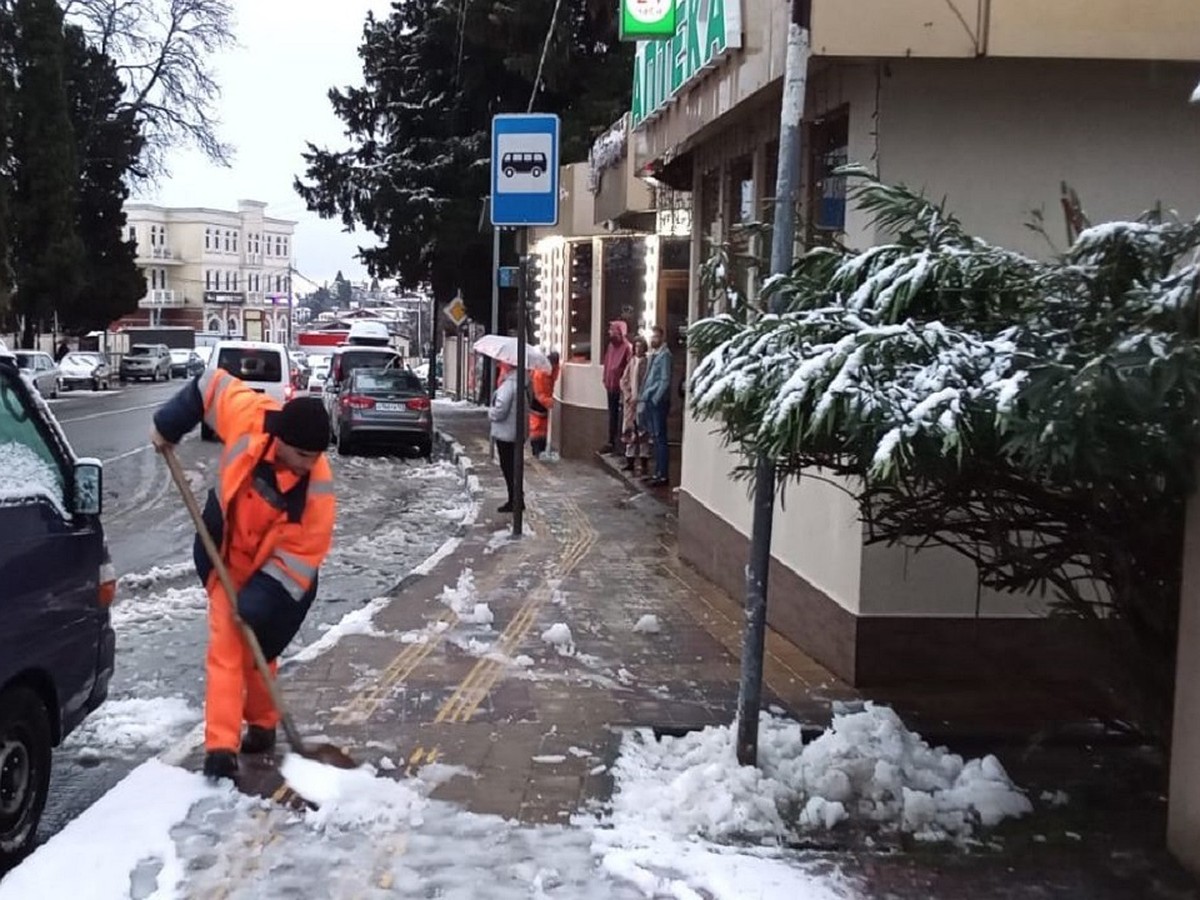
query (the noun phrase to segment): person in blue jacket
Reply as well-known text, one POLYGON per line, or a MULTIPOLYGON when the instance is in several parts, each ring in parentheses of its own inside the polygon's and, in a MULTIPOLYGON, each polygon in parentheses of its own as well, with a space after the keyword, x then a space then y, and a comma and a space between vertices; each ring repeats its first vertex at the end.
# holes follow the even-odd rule
POLYGON ((670 386, 672 370, 671 352, 665 343, 665 332, 661 326, 653 326, 650 343, 649 366, 639 402, 650 431, 654 448, 655 474, 648 484, 652 486, 665 486, 669 484, 668 470, 669 464, 669 453, 667 431, 667 423, 670 404, 670 386))

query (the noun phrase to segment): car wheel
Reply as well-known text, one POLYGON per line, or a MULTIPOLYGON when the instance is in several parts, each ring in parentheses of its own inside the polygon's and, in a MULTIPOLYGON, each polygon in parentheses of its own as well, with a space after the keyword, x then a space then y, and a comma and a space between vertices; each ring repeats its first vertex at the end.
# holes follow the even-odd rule
POLYGON ((351 439, 347 436, 339 429, 336 439, 336 445, 339 455, 344 456, 352 455, 352 446, 351 439))
POLYGON ((427 462, 432 462, 432 441, 426 440, 417 445, 418 455, 427 462))
POLYGON ((51 755, 51 727, 45 707, 37 694, 27 687, 14 687, 0 695, 0 870, 16 861, 30 849, 46 802, 50 779, 51 755))
POLYGON ((95 392, 99 392, 102 388, 101 389, 102 382, 98 379, 93 379, 92 384, 92 390, 95 392))
POLYGON ((52 388, 50 395, 51 399, 56 399, 59 397, 61 385, 59 380, 56 379, 52 388))
POLYGON ((201 428, 200 435, 202 441, 211 442, 217 440, 217 434, 207 424, 201 423, 201 428))

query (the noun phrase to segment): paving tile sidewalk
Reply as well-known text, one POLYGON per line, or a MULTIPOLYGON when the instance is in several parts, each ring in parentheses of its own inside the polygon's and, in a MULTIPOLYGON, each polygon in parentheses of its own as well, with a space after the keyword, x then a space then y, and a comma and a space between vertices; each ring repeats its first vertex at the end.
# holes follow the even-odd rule
MULTIPOLYGON (((371 622, 312 659, 287 665, 280 682, 303 728, 341 742, 358 758, 403 774, 435 762, 462 766, 471 774, 446 781, 433 795, 469 809, 530 823, 563 822, 573 813, 612 794, 606 767, 616 756, 622 728, 645 725, 672 734, 734 719, 742 622, 738 604, 677 562, 672 522, 668 507, 616 480, 600 466, 570 461, 527 463, 527 536, 513 541, 507 533, 512 518, 496 513, 504 492, 497 467, 489 459, 486 416, 479 410, 439 409, 439 422, 474 463, 481 513, 451 553, 376 608, 371 622), (570 629, 570 645, 558 647, 542 639, 549 628, 561 625, 570 629), (443 602, 444 588, 459 589, 459 615, 443 602), (658 618, 657 634, 634 629, 644 615, 658 618)), ((1162 806, 1155 762, 1136 748, 1073 747, 1043 750, 1016 741, 1006 748, 966 747, 973 756, 996 749, 1016 779, 1037 797, 1042 789, 1071 786, 1073 804, 1057 814, 1041 803, 1033 821, 1006 830, 991 851, 964 856, 895 845, 891 855, 834 851, 833 858, 861 878, 873 897, 1193 897, 1193 887, 1161 852, 1162 806)), ((832 702, 862 699, 787 641, 772 632, 766 660, 765 702, 816 728, 828 723, 832 702)), ((996 716, 972 707, 961 693, 899 694, 897 709, 931 723, 951 716, 970 724, 948 731, 966 737, 996 716)))

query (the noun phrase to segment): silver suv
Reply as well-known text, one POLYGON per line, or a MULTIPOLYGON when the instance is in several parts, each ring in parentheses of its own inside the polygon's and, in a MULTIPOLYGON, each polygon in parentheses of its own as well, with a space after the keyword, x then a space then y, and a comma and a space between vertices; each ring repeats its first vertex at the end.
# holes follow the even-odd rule
POLYGON ((170 379, 171 369, 171 359, 169 350, 165 344, 134 344, 122 358, 119 367, 119 378, 122 383, 132 380, 166 381, 170 379))

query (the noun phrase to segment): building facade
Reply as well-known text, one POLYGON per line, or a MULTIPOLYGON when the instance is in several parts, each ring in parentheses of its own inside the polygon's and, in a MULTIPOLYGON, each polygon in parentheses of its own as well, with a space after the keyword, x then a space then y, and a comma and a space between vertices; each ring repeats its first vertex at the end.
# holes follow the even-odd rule
POLYGON ((126 204, 128 238, 137 243, 137 264, 142 268, 148 286, 137 316, 126 317, 125 323, 184 326, 227 337, 286 342, 290 335, 291 281, 295 222, 266 216, 266 203, 248 200, 240 201, 236 212, 202 208, 173 208, 141 203, 126 204))
MULTIPOLYGON (((1061 205, 1065 184, 1075 190, 1092 222, 1135 217, 1158 203, 1188 219, 1200 213, 1200 111, 1188 104, 1200 60, 1200 6, 1188 0, 1150 0, 1133 15, 1122 0, 967 0, 812 0, 810 62, 802 134, 801 244, 832 240, 863 248, 886 238, 846 198, 846 184, 833 170, 858 162, 887 182, 901 183, 942 199, 972 232, 998 244, 1042 257, 1054 250, 1027 226, 1036 210, 1065 246, 1061 205)), ((1047 615, 1041 598, 980 590, 972 563, 948 551, 867 545, 855 503, 839 486, 817 478, 789 485, 775 512, 769 608, 772 624, 836 673, 855 685, 929 681, 981 681, 1011 672, 1041 683, 1077 678, 1088 666, 1069 627, 1047 615)), ((679 0, 679 29, 673 41, 639 44, 634 78, 631 145, 638 173, 691 193, 692 223, 687 316, 693 320, 721 309, 700 283, 701 264, 720 247, 748 247, 753 223, 772 219, 788 22, 787 4, 740 0, 679 0)), ((736 596, 743 593, 752 511, 745 487, 729 476, 741 461, 708 423, 684 416, 679 504, 679 552, 688 562, 736 596)), ((1193 751, 1173 798, 1172 839, 1178 853, 1200 869, 1200 779, 1193 749, 1200 746, 1200 689, 1194 681, 1181 690, 1175 740, 1193 751)), ((1198 635, 1192 633, 1180 663, 1196 668, 1198 635)), ((735 274, 752 291, 756 273, 747 265, 735 274)))

